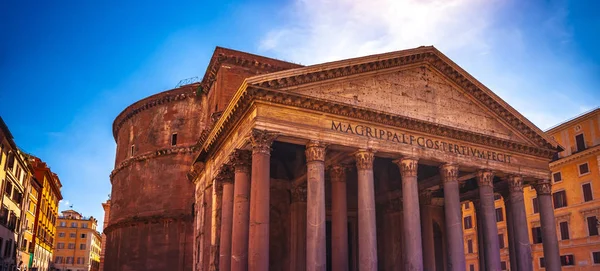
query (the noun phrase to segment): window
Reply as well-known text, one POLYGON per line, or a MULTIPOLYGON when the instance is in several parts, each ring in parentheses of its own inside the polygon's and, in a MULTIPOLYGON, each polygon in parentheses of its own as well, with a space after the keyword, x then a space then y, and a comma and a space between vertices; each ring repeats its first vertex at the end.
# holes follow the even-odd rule
POLYGON ((583 175, 589 173, 589 168, 588 163, 583 163, 585 164, 580 164, 579 167, 579 175, 583 175))
POLYGON ((553 197, 554 209, 562 208, 567 206, 567 202, 566 193, 563 189, 563 191, 559 191, 552 194, 553 197))
POLYGON ((503 221, 504 219, 503 215, 503 211, 502 208, 498 208, 494 211, 496 211, 496 221, 499 222, 503 221))
POLYGON ((586 149, 584 135, 582 134, 580 134, 575 137, 576 141, 577 151, 578 152, 582 151, 586 149))
POLYGON ((84 258, 82 257, 78 257, 77 260, 77 264, 84 264, 84 258))
POLYGON ((63 232, 59 232, 59 237, 65 237, 66 234, 63 232))
POLYGON ((542 257, 540 258, 539 259, 539 264, 540 268, 545 268, 545 261, 543 257, 542 257))
POLYGON ((66 263, 69 264, 73 264, 74 262, 74 257, 67 257, 66 259, 66 263))
POLYGON ((173 133, 171 137, 171 145, 174 146, 177 144, 177 133, 173 133))
POLYGON ((77 223, 76 222, 72 222, 71 225, 72 228, 77 228, 77 223))
POLYGON ((501 270, 507 270, 507 263, 504 261, 502 261, 501 264, 501 270))
POLYGON ((562 266, 573 266, 574 264, 574 256, 572 255, 562 255, 561 257, 560 255, 561 265, 562 266))
POLYGON ((61 227, 66 227, 66 222, 60 222, 59 225, 61 227))
POLYGON ((86 238, 86 234, 81 234, 81 238, 86 238))
POLYGON ((494 194, 494 200, 500 200, 501 198, 502 197, 498 194, 494 194))
POLYGON ((589 236, 595 236, 599 235, 598 232, 598 220, 596 216, 589 216, 591 217, 587 217, 588 230, 589 236))
POLYGON ((467 229, 471 229, 472 227, 472 217, 470 216, 468 216, 464 218, 464 228, 467 229))
POLYGON ((560 222, 559 225, 560 230, 561 240, 567 240, 569 239, 569 235, 568 222, 564 221, 565 222, 560 222))
POLYGON ((8 257, 10 255, 11 249, 11 242, 12 240, 8 239, 10 240, 5 240, 4 253, 4 258, 8 257))
POLYGON ((598 252, 593 252, 592 255, 593 260, 593 264, 600 264, 600 251, 596 251, 598 252))
POLYGON ((469 267, 469 271, 475 271, 475 267, 474 264, 470 264, 469 267))
POLYGON ((68 249, 75 249, 75 244, 73 243, 69 243, 68 245, 68 249))
POLYGON ((502 234, 498 234, 499 246, 499 248, 503 249, 504 247, 505 249, 504 236, 503 234, 502 234))
POLYGON ((467 201, 464 205, 464 209, 470 209, 470 203, 468 202, 467 201))
POLYGON ((537 198, 533 198, 532 201, 533 213, 535 214, 539 213, 539 207, 538 200, 537 198))
POLYGON ((58 249, 64 249, 65 245, 64 243, 58 243, 57 246, 58 249))
POLYGON ((63 263, 63 257, 59 256, 56 256, 55 260, 55 264, 56 263, 58 264, 63 263))
POLYGON ((133 157, 134 153, 134 149, 135 145, 131 145, 130 152, 130 157, 133 157))
POLYGON ((83 228, 87 228, 88 226, 88 224, 86 223, 82 223, 81 226, 83 228))
POLYGON ((6 182, 5 194, 10 198, 12 193, 13 186, 11 182, 9 181, 6 182))
POLYGON ((80 250, 85 250, 86 248, 86 244, 80 244, 80 250))
POLYGON ((467 247, 468 253, 473 253, 473 242, 470 238, 468 241, 467 239, 467 247))
POLYGON ((76 238, 76 234, 74 233, 70 233, 70 238, 76 238))
POLYGON ((556 184, 556 182, 561 182, 562 180, 561 172, 557 172, 553 173, 553 180, 556 184))
POLYGON ((584 202, 587 202, 593 200, 593 195, 591 185, 590 183, 586 183, 582 185, 584 200, 584 202))
POLYGON ((533 229, 532 227, 532 231, 533 243, 535 244, 542 243, 542 238, 541 227, 534 227, 533 229))

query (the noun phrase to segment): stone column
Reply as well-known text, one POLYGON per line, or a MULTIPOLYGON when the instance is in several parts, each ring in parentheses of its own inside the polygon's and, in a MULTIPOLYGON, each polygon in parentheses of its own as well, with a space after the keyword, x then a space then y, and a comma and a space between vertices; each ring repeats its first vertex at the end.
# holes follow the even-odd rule
POLYGON ((514 222, 512 216, 512 207, 510 203, 510 197, 508 193, 501 193, 504 203, 506 216, 505 217, 507 228, 507 234, 509 254, 510 270, 517 270, 517 259, 518 255, 516 253, 516 245, 514 237, 514 222))
POLYGON ((421 223, 421 227, 423 255, 423 259, 433 259, 431 260, 426 260, 423 262, 424 270, 429 270, 433 271, 436 270, 435 263, 435 247, 433 229, 432 205, 431 204, 432 196, 432 192, 425 190, 420 193, 419 197, 420 203, 421 223))
POLYGON ((542 235, 542 240, 544 256, 546 267, 546 271, 554 271, 561 270, 561 265, 559 251, 554 212, 551 193, 551 184, 550 180, 540 180, 534 185, 537 195, 540 213, 540 219, 542 235))
POLYGON ((250 178, 250 152, 243 150, 237 150, 231 155, 231 160, 234 170, 234 201, 232 227, 231 262, 231 271, 246 271, 248 268, 248 247, 249 225, 249 208, 250 178))
POLYGON ((448 270, 466 270, 466 262, 464 250, 464 244, 462 224, 462 214, 458 178, 458 166, 451 164, 445 164, 440 167, 440 173, 443 182, 444 200, 445 220, 446 232, 448 244, 448 270))
POLYGON ((332 235, 331 239, 332 261, 332 270, 348 271, 348 233, 347 210, 346 167, 339 165, 335 165, 330 168, 331 192, 331 213, 332 235))
POLYGON ((500 270, 501 263, 500 258, 500 253, 498 235, 498 231, 496 221, 494 199, 493 183, 494 173, 488 170, 482 170, 478 172, 479 199, 480 197, 481 213, 482 223, 484 235, 485 254, 486 266, 487 270, 500 270))
MULTIPOLYGON (((512 233, 513 237, 509 238, 514 242, 514 246, 516 262, 517 267, 513 270, 518 270, 529 271, 533 270, 532 261, 532 257, 529 236, 529 232, 524 201, 523 186, 522 176, 509 176, 507 180, 509 185, 509 195, 510 215, 506 214, 512 222, 512 233)), ((512 265, 512 260, 513 256, 511 253, 511 267, 512 265)))
POLYGON ((292 193, 290 209, 291 216, 290 237, 290 262, 289 271, 306 271, 306 248, 307 204, 307 184, 305 180, 301 183, 296 185, 292 188, 292 193))
POLYGON ((324 163, 326 148, 324 144, 316 141, 312 141, 307 144, 305 153, 307 162, 307 229, 306 240, 307 244, 306 266, 307 271, 325 271, 326 267, 326 224, 325 201, 325 167, 324 163))
POLYGON ((393 161, 399 166, 402 179, 403 212, 404 230, 404 238, 405 266, 404 270, 411 271, 423 271, 423 265, 421 231, 421 223, 419 207, 419 194, 417 180, 418 159, 410 157, 406 157, 393 161))
POLYGON ((478 270, 485 270, 486 263, 485 258, 485 249, 483 225, 482 221, 481 204, 479 199, 475 199, 472 201, 475 209, 476 228, 477 236, 477 249, 479 264, 478 270))
POLYGON ((269 270, 269 243, 270 201, 270 158, 271 146, 276 136, 275 134, 254 129, 251 136, 252 150, 251 194, 250 197, 249 239, 248 256, 248 271, 260 271, 269 270))
POLYGON ((220 247, 219 270, 231 270, 231 265, 232 226, 233 220, 233 199, 234 189, 233 184, 234 174, 231 167, 229 165, 225 165, 219 173, 222 184, 221 224, 220 243, 220 247))
POLYGON ((374 271, 378 269, 377 256, 376 223, 376 216, 373 171, 374 151, 362 149, 355 153, 355 157, 358 177, 358 205, 359 255, 359 270, 364 271, 374 271))

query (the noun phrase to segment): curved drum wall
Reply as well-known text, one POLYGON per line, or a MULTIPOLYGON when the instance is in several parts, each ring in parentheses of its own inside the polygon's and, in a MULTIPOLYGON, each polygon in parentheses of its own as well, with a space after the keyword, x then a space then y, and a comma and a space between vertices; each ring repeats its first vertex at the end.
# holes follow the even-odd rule
POLYGON ((186 175, 197 153, 195 145, 203 129, 205 119, 203 111, 202 100, 195 95, 196 85, 189 85, 154 95, 137 102, 127 108, 116 118, 113 129, 117 145, 115 169, 111 175, 112 188, 110 218, 110 223, 105 230, 107 237, 105 261, 105 270, 192 270, 193 230, 193 216, 194 188, 186 175), (173 146, 171 141, 173 133, 177 134, 177 144, 173 146))

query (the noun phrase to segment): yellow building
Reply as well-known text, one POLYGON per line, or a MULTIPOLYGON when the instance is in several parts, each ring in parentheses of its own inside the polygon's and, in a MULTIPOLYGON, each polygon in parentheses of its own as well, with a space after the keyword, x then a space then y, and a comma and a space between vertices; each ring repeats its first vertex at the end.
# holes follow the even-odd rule
POLYGON ((57 175, 51 171, 49 167, 42 161, 39 158, 31 156, 30 161, 35 173, 35 177, 41 184, 41 194, 39 192, 36 209, 36 217, 34 225, 34 237, 35 243, 34 256, 30 268, 40 271, 46 271, 50 270, 50 265, 54 249, 53 245, 56 234, 56 225, 58 214, 58 204, 62 197, 60 189, 62 185, 57 175))
MULTIPOLYGON (((600 270, 600 237, 598 233, 600 210, 600 109, 596 109, 549 129, 546 133, 554 138, 564 149, 554 161, 549 164, 552 172, 552 193, 555 212, 557 233, 559 240, 561 262, 563 266, 577 266, 579 270, 600 270)), ((534 270, 543 270, 544 263, 539 225, 540 219, 536 204, 535 191, 525 188, 525 199, 531 240, 534 265, 534 270)))
POLYGON ((93 217, 86 218, 79 213, 73 210, 68 210, 62 212, 58 219, 58 234, 55 240, 54 266, 57 270, 90 271, 95 271, 99 270, 101 247, 102 245, 101 241, 102 239, 100 234, 97 230, 97 220, 93 217))
POLYGON ((23 255, 21 259, 24 268, 21 270, 28 270, 31 268, 34 256, 35 249, 34 234, 34 227, 36 219, 36 212, 38 204, 38 199, 42 189, 41 183, 33 176, 30 180, 29 186, 27 190, 28 195, 23 210, 24 216, 22 228, 23 239, 21 243, 21 251, 23 255))
MULTIPOLYGON (((555 210, 556 226, 561 259, 561 263, 564 267, 575 266, 580 270, 600 270, 600 238, 599 234, 600 200, 600 109, 597 109, 550 128, 546 133, 554 138, 564 149, 550 164, 552 184, 552 197, 555 210)), ((537 204, 536 193, 532 187, 524 188, 524 198, 529 230, 534 270, 545 270, 542 244, 539 212, 537 204)), ((465 202, 462 208, 467 270, 479 270, 479 263, 476 213, 473 202, 465 202)), ((501 248, 501 257, 503 270, 511 270, 509 258, 505 206, 501 196, 497 194, 495 202, 501 248)))

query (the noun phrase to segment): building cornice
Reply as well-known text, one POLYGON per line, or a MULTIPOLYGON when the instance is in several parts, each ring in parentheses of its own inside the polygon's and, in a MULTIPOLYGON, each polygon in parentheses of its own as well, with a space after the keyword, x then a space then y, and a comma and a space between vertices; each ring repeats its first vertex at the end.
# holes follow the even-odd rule
POLYGON ((264 101, 274 104, 278 104, 317 111, 351 118, 372 123, 376 123, 448 138, 490 146, 524 154, 546 158, 550 159, 556 150, 549 148, 542 148, 513 141, 501 139, 483 134, 434 123, 365 108, 333 101, 325 100, 299 94, 277 90, 257 87, 249 87, 240 93, 232 107, 221 117, 207 137, 202 142, 201 153, 197 160, 202 160, 205 154, 213 152, 215 147, 226 137, 225 132, 230 131, 233 127, 242 117, 250 106, 256 101, 264 101))
POLYGON ((600 152, 600 145, 597 145, 593 147, 577 153, 573 154, 552 162, 550 164, 550 169, 567 164, 585 157, 593 155, 599 152, 600 152))
POLYGON ((513 127, 539 147, 550 149, 560 147, 557 143, 509 105, 435 48, 430 46, 390 53, 334 62, 270 74, 256 76, 248 79, 249 85, 273 89, 284 89, 309 83, 313 83, 367 72, 371 72, 408 65, 421 63, 434 68, 477 100, 506 123, 513 127))
POLYGON ((194 153, 199 149, 197 144, 192 145, 184 146, 180 146, 168 148, 160 149, 155 151, 149 152, 144 153, 137 156, 131 157, 123 161, 111 172, 110 177, 111 184, 112 184, 113 178, 120 171, 136 162, 139 162, 159 157, 179 154, 194 153))

